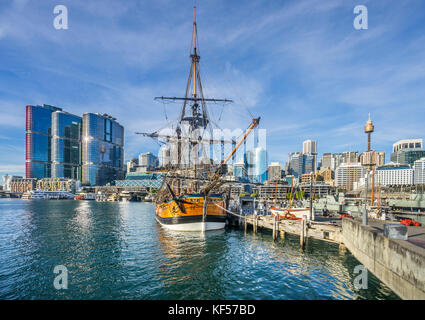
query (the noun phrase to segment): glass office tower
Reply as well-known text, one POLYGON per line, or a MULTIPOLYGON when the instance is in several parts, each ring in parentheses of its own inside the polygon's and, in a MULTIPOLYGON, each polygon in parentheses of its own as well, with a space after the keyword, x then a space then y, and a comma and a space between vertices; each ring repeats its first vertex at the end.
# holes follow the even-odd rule
POLYGON ((123 160, 124 128, 112 117, 106 114, 85 113, 83 116, 82 155, 82 183, 85 185, 97 186, 95 185, 104 185, 115 180, 123 179, 123 160))
POLYGON ((268 178, 268 170, 267 172, 268 166, 267 152, 264 148, 257 147, 255 150, 255 166, 254 173, 255 179, 254 181, 258 183, 264 183, 268 178))
POLYGON ((45 178, 51 176, 51 125, 52 113, 56 111, 61 111, 62 109, 52 106, 47 105, 39 106, 34 106, 28 105, 26 108, 26 178, 45 178))
POLYGON ((51 157, 52 161, 51 170, 51 177, 68 178, 77 180, 81 180, 81 145, 82 123, 82 118, 62 111, 57 111, 52 113, 52 128, 51 157))

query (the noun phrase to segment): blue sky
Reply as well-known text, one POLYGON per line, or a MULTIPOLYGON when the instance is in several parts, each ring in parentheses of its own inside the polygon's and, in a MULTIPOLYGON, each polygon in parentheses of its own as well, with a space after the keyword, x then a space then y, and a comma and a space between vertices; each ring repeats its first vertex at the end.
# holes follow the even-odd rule
MULTIPOLYGON (((367 139, 362 129, 370 112, 375 125, 372 141, 373 149, 385 151, 387 163, 392 144, 399 139, 424 138, 425 99, 425 1, 308 0, 304 1, 253 1, 205 0, 196 2, 201 58, 201 70, 206 96, 234 98, 235 104, 225 107, 222 128, 246 127, 251 119, 246 107, 254 114, 262 117, 261 128, 267 129, 268 160, 286 162, 289 152, 302 150, 302 140, 318 139, 318 152, 365 151, 367 139), (367 5, 369 22, 368 30, 354 30, 354 6, 367 5)), ((153 142, 136 135, 134 131, 152 131, 164 126, 164 106, 152 100, 155 95, 183 95, 189 67, 189 55, 194 1, 66 0, 57 1, 3 0, 0 4, 0 174, 24 174, 25 152, 25 105, 45 103, 58 106, 69 112, 80 115, 85 112, 107 112, 125 126, 125 147, 126 159, 145 151, 157 152, 158 146, 153 142), (68 7, 69 30, 56 30, 53 26, 53 9, 58 3, 68 7)), ((180 106, 171 104, 165 109, 169 118, 177 118, 180 106)), ((211 111, 217 119, 222 107, 211 106, 211 111)))

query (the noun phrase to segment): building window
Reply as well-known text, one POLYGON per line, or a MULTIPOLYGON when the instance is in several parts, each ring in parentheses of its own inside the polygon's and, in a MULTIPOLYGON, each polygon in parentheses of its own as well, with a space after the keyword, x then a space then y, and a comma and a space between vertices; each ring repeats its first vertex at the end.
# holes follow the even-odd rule
POLYGON ((104 140, 110 142, 112 141, 112 123, 110 119, 104 119, 105 123, 104 127, 105 129, 104 136, 104 140))

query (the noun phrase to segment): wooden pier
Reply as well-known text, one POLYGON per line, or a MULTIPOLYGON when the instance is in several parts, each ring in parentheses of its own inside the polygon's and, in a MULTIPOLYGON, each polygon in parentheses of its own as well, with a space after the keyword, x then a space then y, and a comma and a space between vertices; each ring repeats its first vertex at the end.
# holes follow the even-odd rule
POLYGON ((383 231, 385 223, 395 224, 391 221, 370 220, 365 227, 360 219, 316 217, 312 220, 307 220, 306 216, 301 219, 279 219, 277 215, 239 215, 223 208, 229 213, 230 225, 243 224, 245 233, 250 225, 255 234, 260 229, 272 230, 273 240, 276 240, 279 236, 284 237, 286 233, 299 236, 301 251, 305 246, 306 242, 309 238, 321 240, 339 244, 339 248, 343 253, 348 249, 363 265, 403 299, 425 299, 425 227, 408 227, 408 240, 395 240, 385 237, 383 231))
POLYGON ((329 218, 317 218, 313 221, 304 219, 289 220, 285 219, 280 219, 276 216, 245 215, 247 216, 240 216, 241 223, 245 224, 243 229, 247 230, 248 226, 251 226, 254 233, 258 232, 259 228, 271 230, 275 241, 279 236, 283 237, 286 233, 299 236, 300 238, 300 245, 304 246, 308 238, 317 239, 335 243, 342 244, 342 232, 341 219, 329 218))

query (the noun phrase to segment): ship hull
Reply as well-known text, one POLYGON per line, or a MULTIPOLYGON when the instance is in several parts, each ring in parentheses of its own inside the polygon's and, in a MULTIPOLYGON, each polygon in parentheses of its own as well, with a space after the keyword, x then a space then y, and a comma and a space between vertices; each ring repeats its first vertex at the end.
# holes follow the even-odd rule
POLYGON ((156 209, 156 220, 165 228, 177 231, 190 231, 199 232, 213 230, 217 230, 225 228, 226 214, 224 210, 215 205, 216 204, 224 208, 224 200, 220 197, 209 197, 205 218, 203 213, 204 209, 204 198, 201 196, 193 195, 187 195, 181 198, 182 202, 178 205, 175 200, 165 203, 157 204, 156 209))

